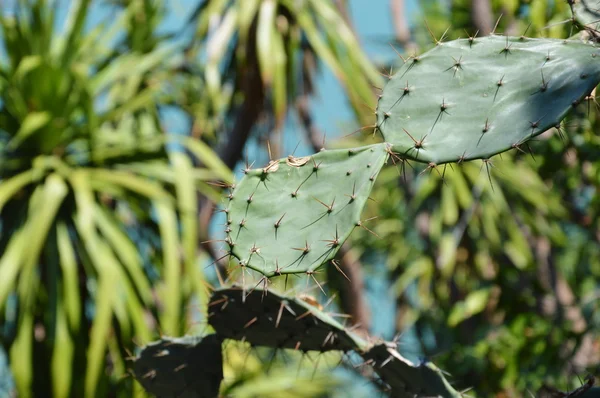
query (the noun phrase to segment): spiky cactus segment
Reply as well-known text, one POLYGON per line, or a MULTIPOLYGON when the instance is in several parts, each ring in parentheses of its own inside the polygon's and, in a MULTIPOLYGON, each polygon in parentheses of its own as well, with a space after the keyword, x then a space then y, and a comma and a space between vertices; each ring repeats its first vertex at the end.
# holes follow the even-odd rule
POLYGON ((461 394, 454 389, 445 378, 441 371, 431 363, 422 363, 418 365, 412 363, 400 355, 395 348, 392 343, 383 343, 375 345, 361 354, 366 361, 370 363, 381 379, 385 383, 389 386, 390 396, 401 398, 426 397, 455 398, 461 397, 461 394))
POLYGON ((262 346, 324 352, 334 350, 345 351, 367 348, 367 342, 345 329, 340 323, 311 303, 315 301, 307 297, 288 297, 259 287, 250 291, 237 287, 216 290, 211 297, 209 307, 209 323, 221 337, 244 341, 256 346, 262 346))
POLYGON ((220 385, 223 378, 221 340, 214 334, 201 337, 191 337, 173 338, 165 337, 142 348, 139 354, 134 360, 133 370, 136 378, 142 385, 146 391, 158 397, 214 398, 218 396, 220 385))
POLYGON ((573 5, 574 16, 577 21, 583 25, 587 25, 593 28, 597 29, 600 22, 600 0, 581 0, 573 5))
POLYGON ((334 150, 324 150, 312 156, 301 158, 291 157, 271 162, 263 169, 245 170, 246 174, 228 196, 226 239, 231 255, 237 258, 240 266, 255 270, 269 277, 283 274, 312 272, 332 258, 355 227, 362 225, 360 215, 371 191, 375 179, 389 155, 389 145, 384 143, 352 149, 334 150))
POLYGON ((600 81, 600 51, 592 45, 572 40, 538 39, 492 35, 487 37, 463 39, 441 43, 426 53, 407 59, 384 88, 377 107, 377 125, 385 140, 393 145, 395 151, 407 158, 434 165, 473 159, 485 159, 512 148, 518 148, 533 137, 558 124, 600 81))
POLYGON ((592 375, 588 375, 585 382, 579 387, 574 390, 566 392, 561 391, 553 387, 545 385, 541 387, 536 396, 540 398, 600 398, 600 387, 594 387, 594 384, 596 384, 596 378, 592 375))

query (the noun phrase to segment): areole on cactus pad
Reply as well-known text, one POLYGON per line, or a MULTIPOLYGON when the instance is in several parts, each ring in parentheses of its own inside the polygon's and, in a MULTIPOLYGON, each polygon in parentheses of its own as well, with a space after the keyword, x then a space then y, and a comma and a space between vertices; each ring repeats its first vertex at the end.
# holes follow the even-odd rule
POLYGON ((559 124, 573 106, 577 105, 600 81, 600 50, 592 45, 574 40, 540 39, 491 35, 487 37, 461 39, 442 43, 421 55, 408 58, 383 89, 377 108, 377 127, 386 141, 393 145, 394 151, 409 159, 427 163, 438 164, 474 159, 486 159, 494 155, 520 146, 533 137, 559 124))
POLYGON ((353 149, 325 150, 314 155, 302 158, 289 157, 285 159, 272 161, 264 169, 246 170, 246 174, 228 196, 226 239, 231 254, 239 260, 240 265, 257 271, 267 276, 274 276, 283 274, 312 272, 332 258, 355 227, 363 225, 360 216, 376 177, 388 158, 390 149, 388 144, 382 143, 353 149))

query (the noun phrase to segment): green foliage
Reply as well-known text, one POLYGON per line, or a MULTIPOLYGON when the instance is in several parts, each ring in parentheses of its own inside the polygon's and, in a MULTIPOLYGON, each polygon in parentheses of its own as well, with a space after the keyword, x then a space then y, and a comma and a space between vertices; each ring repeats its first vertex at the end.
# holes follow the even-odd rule
POLYGON ((298 158, 291 156, 285 159, 271 161, 265 168, 253 170, 245 169, 246 175, 229 195, 229 204, 225 211, 227 215, 227 243, 242 267, 247 267, 268 276, 296 273, 311 273, 333 258, 340 247, 355 227, 363 225, 360 216, 374 181, 388 157, 390 147, 386 144, 376 144, 359 148, 338 150, 324 150, 310 157, 298 158), (335 191, 329 184, 335 180, 335 191))
POLYGON ((412 160, 437 164, 475 159, 486 159, 498 153, 519 147, 535 136, 558 124, 570 109, 579 103, 600 81, 600 53, 591 45, 573 41, 496 36, 463 39, 440 43, 433 49, 407 60, 384 88, 377 106, 377 127, 386 141, 394 145, 394 151, 412 160))
POLYGON ((223 378, 221 341, 215 334, 199 337, 192 337, 172 338, 164 337, 157 341, 142 348, 139 354, 133 361, 133 371, 136 377, 147 391, 159 397, 175 397, 214 398, 218 396, 220 385, 223 378))
POLYGON ((278 127, 282 126, 289 104, 298 97, 312 92, 314 63, 318 60, 325 64, 342 84, 357 115, 365 114, 361 104, 373 98, 370 84, 379 85, 382 80, 374 67, 362 50, 353 32, 335 7, 333 1, 309 0, 301 3, 288 0, 208 0, 200 3, 192 19, 196 32, 192 55, 201 54, 206 60, 204 71, 208 94, 219 109, 235 104, 235 98, 222 95, 225 88, 246 74, 256 66, 263 90, 267 93, 268 115, 274 119, 278 127))
POLYGON ((231 173, 205 144, 182 137, 169 137, 160 128, 159 109, 165 105, 161 94, 177 67, 168 60, 178 49, 173 45, 144 49, 148 51, 121 54, 109 44, 139 9, 137 1, 108 24, 99 24, 87 33, 83 28, 90 14, 90 1, 72 2, 62 34, 57 33, 55 8, 43 1, 23 3, 15 17, 5 13, 0 18, 2 42, 8 59, 0 65, 0 216, 3 224, 0 239, 0 323, 7 326, 0 339, 10 354, 10 362, 20 396, 48 394, 51 387, 53 396, 90 396, 107 391, 106 363, 112 363, 114 380, 124 375, 124 352, 134 339, 145 344, 155 334, 149 318, 159 322, 163 331, 178 335, 184 326, 181 320, 186 303, 192 296, 205 297, 202 273, 194 267, 197 256, 196 196, 199 191, 210 197, 218 197, 218 191, 207 182, 217 179, 231 181, 231 173), (192 156, 165 150, 168 142, 183 145, 192 156), (154 254, 139 250, 150 239, 158 239, 154 254), (157 284, 148 264, 150 259, 162 281, 157 284), (132 239, 142 231, 152 238, 132 239), (182 279, 182 266, 191 278, 182 279), (178 258, 180 246, 186 259, 178 258), (192 163, 200 161, 204 167, 194 167, 192 163))

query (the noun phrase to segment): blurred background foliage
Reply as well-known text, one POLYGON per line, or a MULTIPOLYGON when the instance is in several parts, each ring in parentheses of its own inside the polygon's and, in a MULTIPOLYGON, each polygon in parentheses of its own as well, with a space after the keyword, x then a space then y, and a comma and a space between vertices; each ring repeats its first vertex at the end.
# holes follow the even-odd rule
MULTIPOLYGON (((0 339, 9 367, 0 370, 0 394, 10 396, 146 396, 128 374, 128 358, 137 347, 163 334, 203 333, 207 292, 223 278, 228 265, 221 259, 218 204, 223 190, 246 161, 260 167, 271 158, 312 153, 320 148, 372 144, 373 109, 387 72, 407 56, 432 48, 436 40, 499 33, 564 39, 582 32, 567 1, 529 0, 389 0, 373 2, 334 0, 214 0, 171 2, 156 0, 14 0, 2 5, 0 37, 0 339), (357 27, 365 7, 384 9, 391 28, 387 37, 362 37, 357 27), (339 103, 338 128, 318 125, 331 102, 339 103), (342 90, 327 91, 333 80, 342 90), (177 2, 182 8, 172 22, 177 2)), ((483 163, 479 161, 432 169, 402 162, 381 172, 364 218, 378 217, 354 234, 338 255, 342 274, 318 275, 329 296, 307 289, 334 312, 345 312, 358 330, 398 341, 401 353, 412 359, 428 358, 450 373, 455 386, 479 397, 522 397, 548 383, 563 390, 576 389, 587 372, 600 377, 600 167, 599 108, 593 92, 564 122, 532 143, 483 163)), ((305 356, 231 343, 225 346, 223 395, 245 397, 386 396, 369 371, 345 355, 305 356)), ((306 293, 306 280, 274 283, 306 293)))

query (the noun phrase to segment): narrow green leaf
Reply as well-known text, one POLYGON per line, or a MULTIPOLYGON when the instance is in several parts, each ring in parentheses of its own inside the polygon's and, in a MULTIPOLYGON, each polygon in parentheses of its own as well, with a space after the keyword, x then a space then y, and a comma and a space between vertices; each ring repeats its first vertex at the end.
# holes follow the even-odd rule
POLYGON ((438 257, 436 260, 440 269, 441 274, 446 278, 450 278, 454 272, 456 261, 457 243, 452 233, 444 233, 441 238, 439 242, 439 250, 438 257))
POLYGON ((318 19, 321 19, 321 25, 330 29, 335 32, 340 41, 344 44, 345 49, 351 54, 353 60, 360 68, 359 73, 375 84, 381 84, 382 78, 378 73, 373 64, 362 50, 358 41, 350 28, 339 13, 330 2, 323 2, 320 0, 309 0, 318 19))
POLYGON ((22 189, 29 184, 39 180, 41 178, 41 174, 38 170, 34 169, 28 169, 28 170, 2 181, 0 184, 0 212, 6 203, 7 202, 22 189))
POLYGON ((39 130, 46 126, 52 119, 51 113, 43 111, 45 112, 33 112, 29 113, 23 121, 20 127, 15 136, 11 139, 7 145, 7 148, 14 149, 26 139, 32 135, 39 130))
POLYGON ((458 170, 447 174, 451 182, 449 183, 454 187, 453 191, 456 196, 458 202, 462 209, 468 209, 471 205, 473 201, 473 195, 470 190, 462 171, 458 170))
POLYGON ((181 322, 181 272, 178 249, 177 223, 174 208, 169 203, 154 201, 154 206, 158 215, 159 221, 159 226, 163 255, 163 274, 164 286, 160 288, 161 298, 164 305, 164 309, 161 314, 161 328, 165 334, 174 336, 179 335, 181 322))
POLYGON ((6 249, 0 259, 0 270, 2 270, 2 276, 0 279, 0 311, 3 311, 8 295, 16 289, 16 279, 27 252, 26 248, 28 233, 27 225, 24 225, 14 232, 10 239, 6 249))
POLYGON ((103 184, 117 185, 141 195, 157 201, 163 201, 169 203, 173 203, 173 197, 158 184, 145 178, 141 178, 131 173, 121 171, 102 169, 86 169, 85 171, 89 173, 90 182, 95 189, 102 191, 103 184))
POLYGON ((16 232, 11 239, 5 252, 0 260, 0 266, 3 276, 0 280, 0 309, 4 305, 7 295, 14 290, 13 285, 19 272, 22 273, 19 284, 19 289, 23 295, 29 295, 31 291, 35 291, 30 284, 34 277, 34 270, 45 242, 49 229, 53 222, 56 214, 67 192, 67 187, 64 181, 57 174, 51 174, 43 186, 39 186, 30 199, 29 212, 25 225, 16 232))
POLYGON ((224 182, 229 184, 233 182, 233 174, 231 171, 211 148, 203 142, 194 138, 184 137, 176 137, 170 136, 170 138, 174 138, 179 142, 199 160, 203 165, 217 174, 224 182))
POLYGON ((441 211, 443 219, 443 223, 446 225, 451 226, 456 224, 458 220, 459 214, 459 210, 457 201, 453 191, 454 191, 454 187, 452 187, 446 184, 442 184, 441 189, 441 211))
POLYGON ((63 221, 58 221, 56 233, 60 264, 62 273, 63 301, 64 310, 69 323, 70 328, 74 331, 78 331, 80 326, 81 310, 78 271, 75 252, 71 243, 67 226, 63 221))
POLYGON ((490 288, 479 289, 468 294, 465 300, 456 303, 449 314, 447 322, 450 327, 454 327, 463 321, 483 311, 486 307, 491 290, 490 288))
POLYGON ((99 122, 111 121, 119 119, 123 114, 132 113, 140 109, 149 107, 155 104, 156 96, 163 87, 159 86, 151 86, 143 90, 135 93, 132 96, 128 97, 125 103, 118 103, 112 108, 107 111, 99 118, 99 122))
POLYGON ((258 7, 261 0, 244 0, 238 3, 239 10, 239 14, 238 33, 241 46, 242 45, 246 45, 250 28, 252 22, 256 16, 258 7))
POLYGON ((184 256, 185 272, 195 291, 198 296, 199 301, 198 305, 203 311, 208 301, 208 293, 204 287, 203 280, 204 276, 198 269, 197 257, 198 235, 198 225, 197 220, 198 214, 197 199, 193 181, 193 167, 188 157, 180 153, 171 153, 170 158, 177 179, 175 183, 178 211, 180 216, 182 233, 181 238, 184 256))
MULTIPOLYGON (((69 323, 67 314, 68 308, 60 295, 56 305, 56 324, 54 334, 54 345, 52 354, 51 365, 53 396, 57 398, 69 398, 70 394, 72 379, 72 367, 75 348, 73 339, 69 331, 69 323)), ((65 300, 68 294, 65 289, 65 300)))
POLYGON ((15 382, 21 398, 28 398, 32 396, 33 366, 33 352, 32 348, 33 344, 33 313, 30 308, 23 308, 21 312, 22 318, 19 323, 18 332, 17 336, 10 349, 9 356, 10 356, 11 368, 15 382))
POLYGON ((30 210, 27 224, 29 236, 27 243, 27 254, 24 269, 30 268, 33 269, 38 263, 41 251, 45 245, 49 230, 55 221, 55 218, 62 203, 68 192, 68 187, 64 180, 57 174, 53 173, 47 177, 39 198, 39 202, 34 204, 30 210))
POLYGON ((142 75, 166 60, 171 59, 178 49, 179 43, 173 43, 173 44, 162 46, 150 53, 142 55, 134 54, 128 54, 117 58, 105 68, 97 73, 89 82, 89 90, 92 95, 97 95, 119 80, 142 75))
MULTIPOLYGON (((78 170, 72 174, 71 178, 77 205, 77 213, 75 219, 75 223, 86 249, 97 272, 99 279, 108 274, 113 281, 112 291, 109 295, 99 296, 101 291, 97 291, 96 302, 104 300, 109 302, 123 328, 128 328, 130 324, 130 317, 140 341, 149 341, 151 337, 151 331, 144 319, 143 307, 125 272, 125 268, 136 276, 132 278, 142 297, 149 291, 147 280, 141 269, 135 270, 142 265, 133 263, 138 254, 132 253, 132 248, 124 242, 128 241, 107 214, 105 209, 100 208, 95 201, 92 190, 93 174, 84 170, 78 170), (110 237, 109 241, 119 247, 118 251, 131 263, 121 265, 113 253, 107 242, 99 237, 95 227, 102 231, 107 232, 110 237), (123 238, 123 242, 117 243, 118 238, 123 238), (127 312, 125 305, 129 308, 127 312)), ((90 374, 89 377, 96 378, 93 383, 97 382, 97 375, 90 374)), ((124 333, 131 334, 127 329, 124 333)))
POLYGON ((283 124, 287 107, 287 75, 286 71, 287 61, 284 44, 281 34, 274 28, 272 31, 272 47, 271 62, 274 66, 273 87, 273 99, 276 119, 278 128, 281 128, 283 124))
POLYGON ((207 61, 205 68, 205 79, 209 96, 214 104, 216 104, 216 108, 220 110, 223 99, 222 96, 220 67, 220 63, 226 50, 228 49, 230 40, 235 32, 236 23, 238 14, 236 9, 232 7, 226 13, 217 29, 208 37, 206 45, 207 61))
POLYGON ((200 5, 203 7, 202 12, 198 15, 197 34, 199 36, 202 38, 207 34, 211 26, 212 21, 216 18, 221 17, 224 13, 225 8, 230 5, 230 0, 213 0, 200 5))
POLYGON ((66 64, 67 59, 77 54, 78 43, 76 43, 77 40, 81 40, 82 32, 90 3, 90 0, 72 0, 66 19, 63 32, 61 35, 52 35, 51 54, 57 58, 63 58, 63 64, 66 64))
POLYGON ((275 34, 275 14, 277 3, 273 0, 263 0, 261 4, 258 16, 258 21, 256 43, 259 67, 263 84, 266 86, 271 86, 275 69, 275 65, 273 62, 274 51, 273 42, 273 37, 275 34))
POLYGON ((135 246, 131 240, 127 235, 119 226, 118 220, 103 207, 95 202, 95 210, 94 214, 97 227, 106 241, 112 248, 119 260, 131 277, 137 292, 143 300, 145 304, 149 304, 152 300, 152 293, 149 281, 143 271, 141 259, 135 246))
POLYGON ((22 58, 15 72, 13 77, 15 80, 22 79, 27 75, 33 70, 39 67, 42 63, 42 57, 38 55, 29 55, 22 58))
MULTIPOLYGON (((93 397, 95 394, 104 363, 104 359, 106 347, 106 342, 109 337, 109 332, 111 325, 112 314, 111 305, 111 298, 114 294, 114 284, 118 276, 111 267, 106 267, 99 276, 98 288, 96 292, 94 319, 90 334, 90 342, 87 353, 87 367, 85 379, 85 396, 93 397)), ((91 256, 97 255, 92 252, 91 256)))
POLYGON ((127 314, 135 330, 134 336, 136 341, 140 344, 146 344, 150 342, 153 336, 152 329, 146 320, 147 310, 142 304, 138 298, 131 284, 126 280, 126 276, 123 269, 119 269, 120 273, 119 277, 123 282, 123 288, 124 294, 120 301, 124 303, 127 307, 127 314))
POLYGON ((102 245, 102 241, 98 239, 94 221, 95 202, 90 182, 90 173, 85 170, 77 170, 71 174, 71 184, 74 190, 77 209, 74 220, 78 232, 81 237, 85 248, 97 272, 98 285, 95 293, 94 310, 94 320, 92 326, 87 354, 87 367, 85 379, 85 396, 94 396, 103 367, 107 341, 112 319, 112 299, 119 294, 119 276, 106 245, 102 245))

